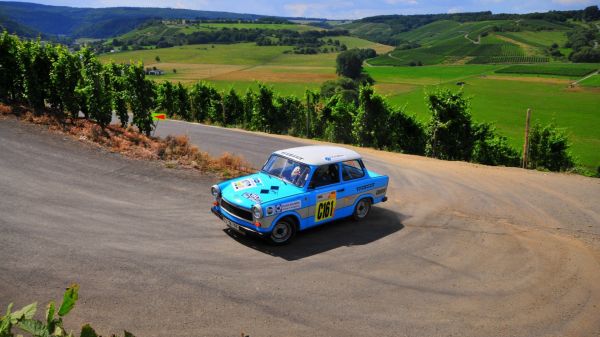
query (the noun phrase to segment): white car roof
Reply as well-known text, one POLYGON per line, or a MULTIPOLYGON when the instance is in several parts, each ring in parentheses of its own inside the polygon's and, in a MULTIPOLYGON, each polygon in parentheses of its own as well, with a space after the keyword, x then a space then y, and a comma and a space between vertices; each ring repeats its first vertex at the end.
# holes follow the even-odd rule
POLYGON ((356 152, 342 147, 334 146, 315 146, 306 146, 291 148, 277 151, 274 153, 309 165, 323 165, 331 163, 335 163, 343 161, 361 159, 361 155, 356 152))

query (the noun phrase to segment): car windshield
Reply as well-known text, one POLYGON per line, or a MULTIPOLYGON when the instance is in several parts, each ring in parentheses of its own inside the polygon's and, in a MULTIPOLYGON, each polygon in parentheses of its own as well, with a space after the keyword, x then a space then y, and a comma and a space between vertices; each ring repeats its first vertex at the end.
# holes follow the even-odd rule
POLYGON ((311 169, 309 166, 278 155, 272 155, 262 168, 262 171, 272 176, 274 176, 292 184, 298 187, 303 187, 305 184, 311 169))

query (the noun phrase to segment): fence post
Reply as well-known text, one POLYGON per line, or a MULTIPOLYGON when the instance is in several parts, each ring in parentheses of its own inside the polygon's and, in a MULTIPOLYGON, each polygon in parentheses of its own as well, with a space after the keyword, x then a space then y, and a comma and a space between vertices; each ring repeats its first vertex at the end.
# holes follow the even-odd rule
POLYGON ((523 160, 522 166, 523 168, 527 168, 528 161, 529 143, 530 120, 531 113, 531 109, 529 108, 528 107, 526 115, 525 132, 525 138, 523 152, 523 157, 522 162, 523 160))

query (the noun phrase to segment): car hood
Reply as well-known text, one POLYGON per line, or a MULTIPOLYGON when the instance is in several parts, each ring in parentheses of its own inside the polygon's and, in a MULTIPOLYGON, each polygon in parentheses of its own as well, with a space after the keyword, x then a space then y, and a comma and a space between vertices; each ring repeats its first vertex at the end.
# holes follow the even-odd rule
POLYGON ((303 189, 277 178, 261 172, 255 174, 230 180, 221 184, 222 197, 228 201, 249 209, 256 204, 264 204, 274 200, 283 198, 302 193, 303 189))

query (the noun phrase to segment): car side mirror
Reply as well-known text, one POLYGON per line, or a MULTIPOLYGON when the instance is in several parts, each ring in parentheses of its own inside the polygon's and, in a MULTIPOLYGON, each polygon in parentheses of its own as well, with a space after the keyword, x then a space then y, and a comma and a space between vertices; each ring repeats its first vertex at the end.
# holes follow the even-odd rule
POLYGON ((315 187, 315 183, 312 181, 311 181, 308 186, 308 189, 314 189, 315 187))

